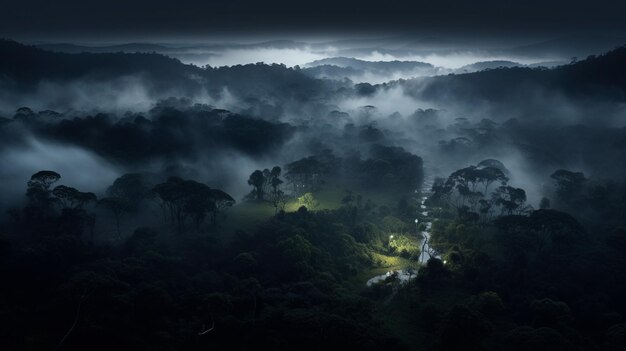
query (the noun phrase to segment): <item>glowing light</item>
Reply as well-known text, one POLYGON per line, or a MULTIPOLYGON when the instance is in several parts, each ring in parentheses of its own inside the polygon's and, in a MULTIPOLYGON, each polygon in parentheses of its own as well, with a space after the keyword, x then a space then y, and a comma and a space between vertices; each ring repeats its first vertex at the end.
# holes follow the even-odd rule
POLYGON ((391 235, 390 234, 389 239, 393 239, 393 237, 395 236, 391 235))

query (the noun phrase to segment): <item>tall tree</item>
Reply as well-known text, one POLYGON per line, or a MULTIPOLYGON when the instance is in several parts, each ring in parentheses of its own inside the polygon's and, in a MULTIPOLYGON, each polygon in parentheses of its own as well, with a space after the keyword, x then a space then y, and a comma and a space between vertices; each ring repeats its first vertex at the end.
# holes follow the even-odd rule
POLYGON ((60 204, 63 208, 67 208, 80 209, 86 204, 90 202, 96 202, 97 198, 94 193, 88 192, 82 192, 72 187, 67 186, 63 185, 59 185, 52 190, 52 194, 58 199, 60 204))
POLYGON ((42 207, 50 207, 52 200, 50 187, 61 178, 60 174, 56 172, 47 170, 42 170, 32 175, 30 179, 27 183, 27 196, 31 205, 42 207))
POLYGON ((116 228, 117 235, 118 239, 122 237, 121 226, 121 217, 124 213, 129 212, 131 207, 125 199, 120 197, 106 197, 99 200, 98 204, 103 206, 109 210, 113 215, 115 220, 116 228))
POLYGON ((524 205, 526 200, 526 194, 524 190, 520 188, 515 188, 511 186, 501 186, 496 189, 492 195, 493 197, 493 202, 497 205, 501 207, 501 212, 509 214, 520 213, 525 209, 524 205))
POLYGON ((218 213, 225 208, 233 205, 235 201, 231 196, 219 189, 213 189, 206 185, 192 180, 185 180, 179 177, 171 177, 164 183, 158 184, 154 187, 154 191, 158 196, 165 211, 169 213, 171 221, 176 225, 179 233, 182 233, 187 218, 191 216, 198 229, 208 214, 212 214, 213 224, 216 223, 218 213))
POLYGON ((123 175, 115 180, 113 184, 107 189, 107 194, 112 197, 122 198, 126 200, 131 210, 137 210, 142 201, 150 198, 154 193, 151 191, 154 185, 150 183, 144 174, 138 173, 129 173, 123 175))
POLYGON ((262 171, 256 169, 250 176, 248 180, 248 184, 254 187, 254 195, 258 201, 262 201, 264 198, 264 187, 266 182, 266 178, 262 171))
POLYGON ((212 204, 209 211, 212 213, 212 221, 213 225, 217 225, 217 217, 225 208, 230 207, 234 205, 236 201, 227 193, 219 189, 210 189, 210 197, 212 204))
POLYGON ((554 172, 550 177, 555 181, 556 189, 556 194, 559 199, 567 203, 575 203, 580 201, 582 196, 584 185, 588 180, 582 172, 574 172, 562 169, 561 169, 554 172))

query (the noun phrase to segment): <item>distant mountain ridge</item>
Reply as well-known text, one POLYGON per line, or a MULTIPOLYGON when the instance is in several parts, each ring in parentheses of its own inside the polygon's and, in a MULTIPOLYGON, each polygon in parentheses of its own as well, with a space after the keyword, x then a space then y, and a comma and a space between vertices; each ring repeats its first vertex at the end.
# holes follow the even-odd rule
POLYGON ((275 48, 282 49, 298 48, 306 44, 300 42, 288 40, 273 40, 247 44, 243 43, 181 44, 183 45, 175 45, 148 43, 132 43, 101 45, 82 45, 67 43, 35 43, 33 46, 46 50, 65 53, 115 53, 119 52, 130 53, 154 53, 187 53, 195 51, 205 51, 209 52, 227 49, 275 48))
POLYGON ((97 82, 112 80, 122 77, 139 77, 150 93, 184 95, 191 95, 205 93, 220 96, 225 88, 233 95, 252 101, 266 101, 294 99, 299 100, 313 98, 327 92, 322 81, 310 77, 295 69, 288 68, 283 65, 250 64, 211 68, 203 68, 183 63, 176 59, 157 53, 66 53, 48 51, 32 46, 24 45, 14 41, 0 39, 0 86, 4 89, 20 91, 35 91, 41 82, 50 82, 61 84, 78 81, 97 82))
POLYGON ((534 91, 555 92, 569 96, 581 98, 599 98, 607 100, 626 102, 626 46, 622 46, 607 53, 550 69, 543 67, 517 67, 490 69, 472 73, 447 75, 395 83, 403 85, 408 93, 416 97, 437 100, 453 100, 472 101, 478 99, 493 101, 506 102, 521 98, 534 91))
POLYGON ((53 43, 51 44, 37 44, 36 47, 44 50, 65 53, 108 53, 125 52, 130 53, 139 52, 148 53, 155 52, 159 53, 172 51, 178 49, 157 44, 137 43, 120 44, 118 45, 92 46, 88 46, 64 43, 53 43))
POLYGON ((357 69, 365 69, 369 68, 382 69, 387 69, 391 68, 398 69, 431 68, 435 68, 432 64, 416 61, 401 61, 397 60, 391 61, 369 61, 346 57, 331 57, 313 61, 305 65, 305 67, 314 67, 324 65, 332 65, 342 67, 351 67, 357 69))
POLYGON ((332 57, 314 61, 306 64, 303 70, 305 73, 317 78, 324 78, 341 79, 345 78, 358 79, 358 77, 372 76, 376 76, 384 80, 385 76, 390 77, 385 80, 392 80, 394 76, 400 75, 409 78, 423 76, 431 76, 443 73, 442 69, 431 64, 417 61, 369 61, 346 57, 332 57))
POLYGON ((526 66, 517 62, 510 61, 504 60, 495 60, 491 61, 482 61, 463 66, 455 70, 455 73, 460 73, 475 72, 484 70, 489 69, 506 68, 515 67, 521 67, 526 66))
MULTIPOLYGON (((93 53, 71 54, 47 51, 33 46, 28 46, 9 40, 0 40, 0 82, 6 87, 25 89, 32 88, 42 81, 66 81, 82 79, 109 79, 127 75, 140 75, 150 82, 150 88, 154 90, 176 88, 183 92, 205 90, 214 91, 227 87, 234 93, 246 98, 280 99, 293 98, 300 100, 332 95, 334 91, 333 85, 312 77, 309 70, 323 68, 327 70, 336 70, 336 74, 357 73, 359 68, 370 67, 377 72, 385 74, 399 67, 403 67, 432 70, 437 68, 429 64, 409 61, 371 62, 343 57, 315 61, 312 65, 319 66, 302 69, 293 69, 280 65, 253 64, 218 68, 200 68, 160 54, 150 53, 93 53), (331 63, 349 65, 345 67, 332 66, 331 63)), ((481 63, 480 67, 508 64, 514 67, 489 69, 471 73, 446 75, 390 83, 383 86, 402 85, 408 93, 421 98, 440 100, 444 98, 502 100, 509 99, 532 87, 561 92, 565 94, 590 97, 595 96, 626 102, 626 47, 622 46, 604 54, 551 69, 543 68, 517 67, 514 63, 497 61, 488 63, 481 63)))

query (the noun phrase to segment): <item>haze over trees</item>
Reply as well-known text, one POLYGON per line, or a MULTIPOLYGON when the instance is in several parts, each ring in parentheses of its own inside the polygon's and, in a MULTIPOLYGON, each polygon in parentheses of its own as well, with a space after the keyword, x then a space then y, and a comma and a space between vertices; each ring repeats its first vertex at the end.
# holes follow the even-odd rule
MULTIPOLYGON (((189 65, 163 54, 118 52, 60 53, 2 39, 0 51, 0 161, 0 239, 0 345, 9 350, 83 350, 330 349, 391 350, 623 350, 626 330, 626 215, 626 130, 623 126, 626 55, 624 47, 553 68, 514 66, 443 75, 437 66, 413 61, 371 61, 349 57, 329 57, 302 67, 260 63, 219 67, 189 65), (417 79, 397 79, 397 71, 431 75, 417 79), (368 74, 389 78, 377 83, 368 74)), ((299 51, 302 47, 286 41, 265 45, 299 51)), ((234 47, 224 43, 219 53, 227 56, 234 47)), ((359 52, 360 43, 339 53, 359 52)), ((402 49, 380 48, 382 52, 399 54, 402 49)), ((174 48, 146 47, 177 53, 174 48)))

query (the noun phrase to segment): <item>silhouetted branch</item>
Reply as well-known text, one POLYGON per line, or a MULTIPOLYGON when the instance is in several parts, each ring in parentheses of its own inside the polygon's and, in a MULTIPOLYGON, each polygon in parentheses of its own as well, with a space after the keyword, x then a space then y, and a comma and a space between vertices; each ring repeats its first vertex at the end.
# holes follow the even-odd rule
POLYGON ((200 336, 204 335, 214 330, 215 326, 215 322, 216 321, 212 320, 212 324, 210 328, 206 329, 206 326, 207 325, 203 324, 202 329, 198 334, 200 336))

